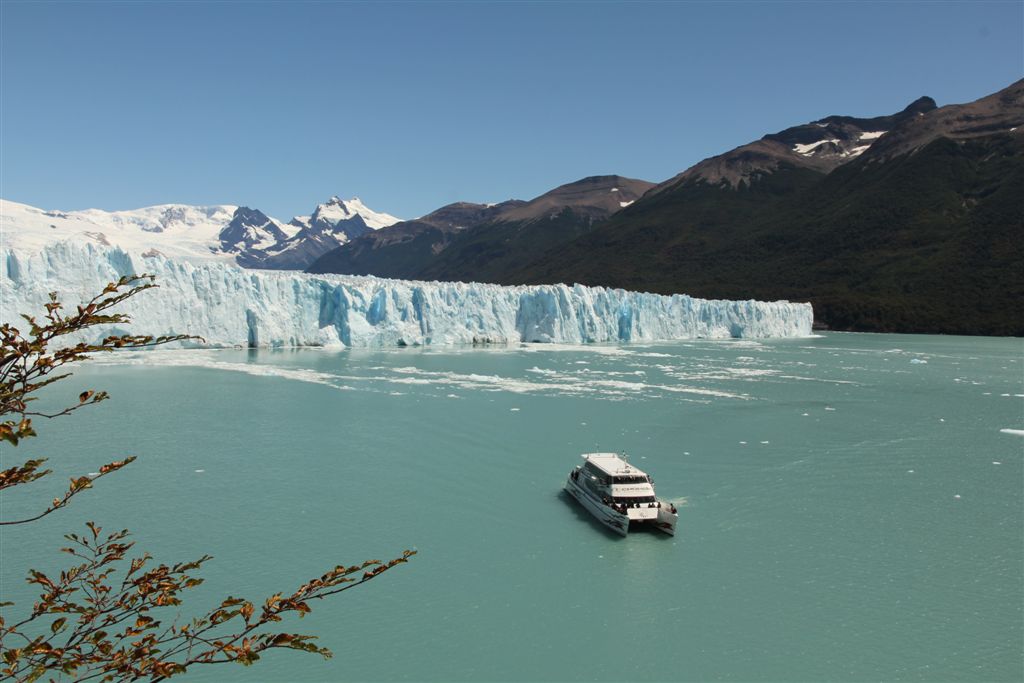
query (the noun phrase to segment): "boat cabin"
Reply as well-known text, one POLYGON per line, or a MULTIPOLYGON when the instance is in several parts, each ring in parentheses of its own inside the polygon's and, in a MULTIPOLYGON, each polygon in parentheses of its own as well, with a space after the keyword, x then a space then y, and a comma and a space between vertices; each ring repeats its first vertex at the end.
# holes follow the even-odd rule
POLYGON ((647 474, 628 463, 622 455, 614 453, 590 453, 582 456, 586 461, 580 470, 584 485, 597 495, 628 506, 653 503, 656 501, 655 494, 651 481, 647 474))
POLYGON ((649 481, 646 473, 634 467, 625 460, 624 456, 616 453, 592 453, 581 455, 587 461, 582 468, 589 474, 607 479, 606 483, 645 483, 649 481))

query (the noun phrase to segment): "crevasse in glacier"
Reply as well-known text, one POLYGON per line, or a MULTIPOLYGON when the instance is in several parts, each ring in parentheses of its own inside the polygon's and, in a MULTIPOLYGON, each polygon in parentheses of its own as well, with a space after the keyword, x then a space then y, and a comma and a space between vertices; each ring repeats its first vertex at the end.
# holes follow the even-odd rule
MULTIPOLYGON (((666 296, 576 285, 506 286, 468 283, 398 281, 373 277, 308 275, 294 272, 252 271, 217 262, 195 263, 125 251, 119 248, 60 241, 33 252, 6 249, 0 252, 0 320, 18 325, 20 312, 41 316, 49 292, 57 291, 66 305, 72 306, 98 293, 105 284, 129 273, 155 274, 160 288, 143 293, 125 302, 120 310, 132 317, 131 333, 199 335, 213 346, 340 346, 363 347, 404 345, 541 342, 570 343, 711 338, 799 337, 811 334, 812 308, 807 303, 704 300, 682 295, 666 296)), ((112 330, 94 330, 89 339, 98 339, 112 330)))

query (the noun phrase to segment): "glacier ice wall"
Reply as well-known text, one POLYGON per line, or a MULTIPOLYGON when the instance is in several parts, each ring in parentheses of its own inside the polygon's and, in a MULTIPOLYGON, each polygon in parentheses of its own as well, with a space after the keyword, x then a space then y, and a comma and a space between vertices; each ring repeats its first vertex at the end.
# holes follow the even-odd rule
MULTIPOLYGON (((223 263, 192 263, 125 251, 119 248, 59 241, 35 251, 0 250, 0 320, 18 325, 20 312, 41 316, 49 292, 56 291, 69 308, 99 292, 105 284, 129 273, 155 274, 160 288, 144 292, 124 303, 120 310, 132 316, 132 327, 117 331, 152 334, 198 334, 213 346, 342 346, 361 347, 440 344, 542 342, 569 343, 710 338, 802 337, 811 334, 812 310, 808 303, 702 300, 683 295, 665 296, 596 287, 553 285, 508 287, 488 284, 397 281, 365 276, 321 275, 247 270, 223 263)), ((98 339, 112 330, 94 330, 89 339, 98 339)))

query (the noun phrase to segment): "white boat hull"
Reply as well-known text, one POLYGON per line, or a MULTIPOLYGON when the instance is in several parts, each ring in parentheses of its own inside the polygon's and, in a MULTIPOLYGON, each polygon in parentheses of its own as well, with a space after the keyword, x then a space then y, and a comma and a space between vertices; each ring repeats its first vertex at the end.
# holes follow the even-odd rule
POLYGON ((628 536, 629 520, 627 516, 596 500, 575 481, 570 475, 565 486, 565 490, 584 506, 596 519, 610 530, 623 536, 628 536))
POLYGON ((587 461, 570 472, 564 488, 602 524, 615 533, 626 537, 631 523, 649 525, 663 532, 674 536, 678 518, 677 509, 671 502, 658 499, 651 480, 646 473, 630 465, 626 460, 625 454, 607 453, 591 453, 581 456, 587 461))
POLYGON ((674 511, 675 507, 664 501, 659 501, 660 505, 657 518, 655 525, 659 530, 670 535, 675 535, 675 531, 678 518, 678 513, 674 511))

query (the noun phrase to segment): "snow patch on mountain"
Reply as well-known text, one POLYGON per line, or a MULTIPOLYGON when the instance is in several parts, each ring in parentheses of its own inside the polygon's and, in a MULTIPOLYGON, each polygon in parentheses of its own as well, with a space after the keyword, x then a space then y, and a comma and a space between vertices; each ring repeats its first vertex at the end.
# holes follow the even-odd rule
POLYGON ((184 334, 201 335, 212 346, 288 346, 369 347, 444 344, 544 342, 566 343, 647 341, 704 338, 802 337, 811 335, 812 310, 808 303, 702 300, 683 295, 664 296, 593 287, 557 285, 506 287, 482 284, 399 281, 370 277, 253 271, 222 262, 178 260, 68 239, 36 250, 0 248, 0 289, 4 293, 0 320, 19 324, 18 313, 40 314, 50 291, 57 291, 69 307, 97 293, 108 282, 131 273, 154 273, 160 287, 126 301, 122 311, 132 316, 133 324, 89 331, 89 341, 111 333, 184 334))
POLYGON ((814 153, 814 150, 825 143, 837 144, 841 143, 838 139, 830 138, 807 144, 794 144, 793 151, 804 156, 809 156, 814 153))

